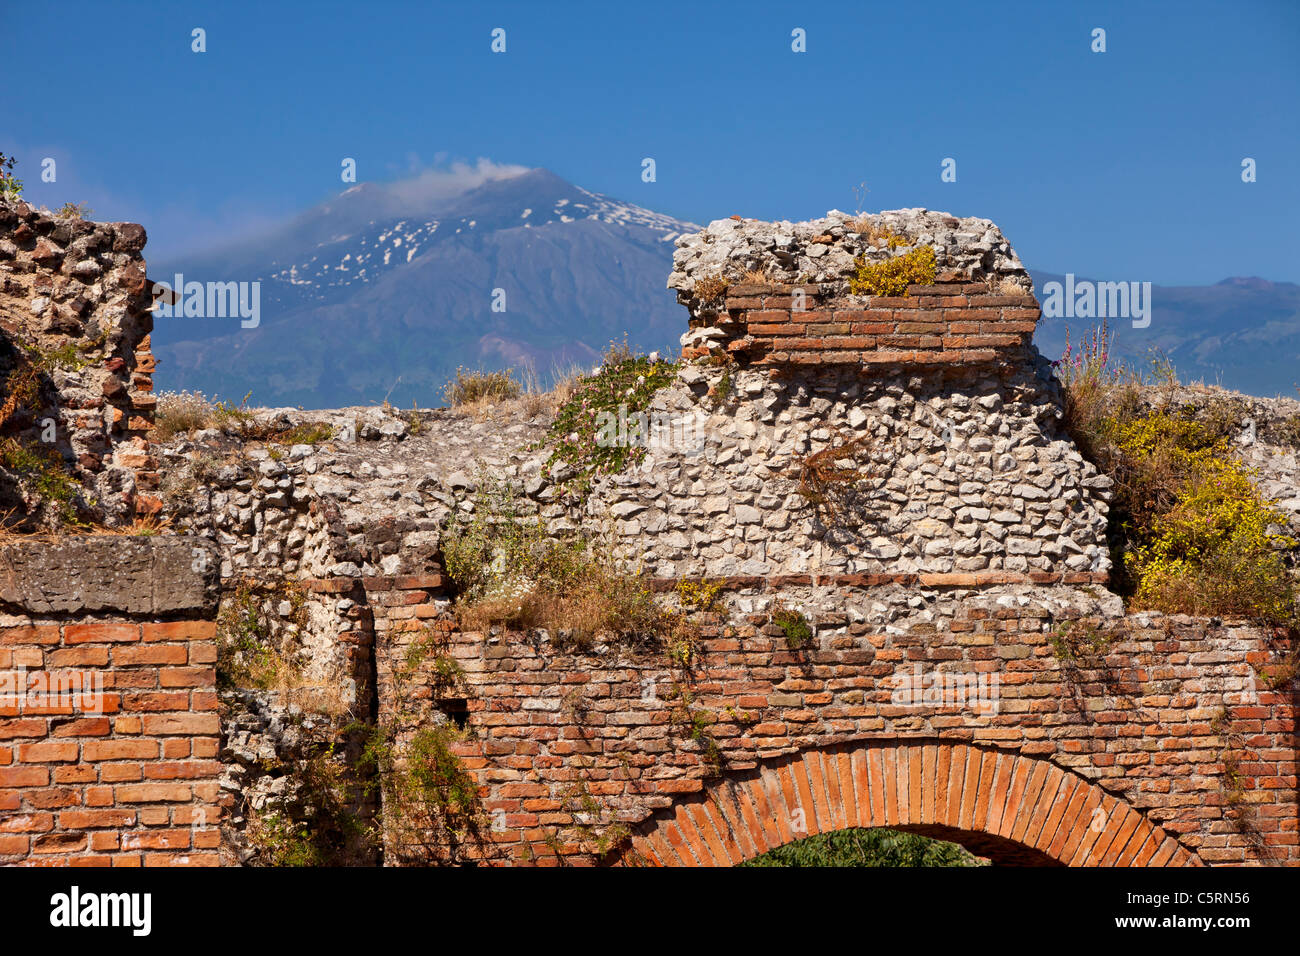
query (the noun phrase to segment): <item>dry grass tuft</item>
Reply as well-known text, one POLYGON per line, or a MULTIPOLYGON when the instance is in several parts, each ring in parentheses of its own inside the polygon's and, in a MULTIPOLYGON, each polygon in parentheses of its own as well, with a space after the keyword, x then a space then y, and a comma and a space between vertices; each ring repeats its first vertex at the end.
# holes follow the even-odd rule
POLYGON ((480 422, 505 420, 520 417, 526 421, 551 418, 572 393, 583 373, 576 365, 567 370, 554 372, 555 384, 548 390, 543 388, 536 374, 526 369, 520 380, 510 379, 517 389, 512 395, 507 389, 489 389, 478 394, 474 398, 452 406, 452 410, 480 422))
POLYGON ((729 283, 720 275, 697 278, 693 288, 693 295, 702 301, 709 302, 721 298, 728 288, 729 283))
POLYGON ((518 397, 523 390, 523 384, 514 377, 514 370, 510 368, 497 371, 467 371, 462 367, 457 369, 456 378, 444 387, 444 399, 451 408, 478 405, 487 402, 500 402, 518 397))
POLYGON ((554 376, 554 385, 550 393, 554 399, 554 404, 556 408, 564 404, 573 395, 585 373, 584 370, 575 365, 573 365, 564 370, 557 370, 554 376))
POLYGON ((136 516, 129 524, 113 527, 96 526, 86 529, 86 533, 98 535, 127 536, 155 536, 169 533, 173 533, 171 518, 164 518, 154 515, 136 516))
POLYGON ((212 427, 216 418, 217 407, 200 392, 161 392, 157 397, 154 428, 151 438, 158 441, 166 441, 180 434, 191 434, 195 431, 212 427))
POLYGON ((866 239, 869 244, 874 246, 885 244, 894 247, 907 244, 882 222, 878 222, 868 215, 862 215, 845 223, 846 229, 866 239))
POLYGON ((445 533, 444 555, 446 569, 458 591, 455 613, 463 629, 476 632, 500 626, 514 630, 547 629, 556 639, 584 650, 603 639, 635 644, 664 640, 672 643, 688 639, 692 626, 677 612, 658 606, 649 582, 638 573, 621 569, 611 550, 603 542, 577 537, 551 537, 538 515, 529 513, 516 488, 486 479, 479 489, 473 516, 459 515, 445 533))

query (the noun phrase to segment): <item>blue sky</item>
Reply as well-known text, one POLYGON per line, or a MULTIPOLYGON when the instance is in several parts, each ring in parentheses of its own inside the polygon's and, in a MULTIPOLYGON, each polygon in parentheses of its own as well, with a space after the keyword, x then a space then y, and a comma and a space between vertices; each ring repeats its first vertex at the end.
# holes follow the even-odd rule
POLYGON ((0 151, 17 157, 29 200, 50 205, 85 200, 100 218, 136 220, 148 226, 154 260, 253 232, 341 191, 340 159, 355 157, 360 180, 388 181, 459 160, 546 167, 578 185, 697 222, 730 215, 800 219, 839 209, 921 206, 996 220, 1031 268, 1175 284, 1207 284, 1232 274, 1300 282, 1295 233, 1300 204, 1300 2, 1063 2, 581 3, 275 2, 35 3, 5 0, 0 151), (40 183, 40 162, 47 155, 57 160, 58 182, 40 183), (1241 182, 1242 158, 1257 160, 1258 182, 1241 182), (940 182, 941 161, 956 159, 957 182, 940 182), (190 51, 194 27, 206 29, 207 53, 190 51), (506 53, 489 50, 494 27, 506 29, 506 53), (792 29, 806 30, 807 53, 791 52, 792 29), (657 182, 640 180, 644 157, 656 160, 657 182), (1106 29, 1106 53, 1090 51, 1096 27, 1106 29), (859 205, 853 188, 864 182, 869 190, 859 205))

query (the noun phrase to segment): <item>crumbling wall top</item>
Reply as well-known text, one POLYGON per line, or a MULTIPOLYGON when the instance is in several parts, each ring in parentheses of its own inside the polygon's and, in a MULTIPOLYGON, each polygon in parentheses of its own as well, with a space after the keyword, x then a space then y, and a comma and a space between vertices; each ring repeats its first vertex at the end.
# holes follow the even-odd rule
POLYGON ((994 365, 1009 369, 1033 365, 1029 344, 1040 313, 1027 272, 1002 233, 988 220, 955 217, 918 208, 858 216, 833 211, 821 220, 792 224, 733 219, 715 221, 701 232, 679 238, 669 285, 689 311, 691 329, 682 338, 684 358, 723 357, 745 365, 919 365, 942 366, 994 365))

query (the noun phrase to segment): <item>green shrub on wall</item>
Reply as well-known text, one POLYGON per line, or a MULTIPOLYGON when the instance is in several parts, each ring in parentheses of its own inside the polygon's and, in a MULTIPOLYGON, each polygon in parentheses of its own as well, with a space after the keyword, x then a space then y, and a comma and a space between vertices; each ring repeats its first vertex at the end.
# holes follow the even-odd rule
POLYGON ((567 465, 570 474, 560 482, 565 491, 581 497, 586 495, 594 481, 602 476, 619 473, 642 460, 646 453, 644 437, 635 434, 637 416, 648 408, 656 392, 673 382, 681 365, 643 355, 634 355, 624 346, 614 345, 606 352, 602 366, 591 375, 580 378, 568 398, 558 409, 545 441, 553 449, 544 467, 550 469, 561 463, 567 465))
POLYGON ((1200 421, 1192 408, 1176 407, 1169 397, 1178 381, 1169 363, 1158 361, 1154 380, 1110 364, 1111 336, 1105 324, 1076 346, 1068 342, 1063 358, 1054 364, 1064 387, 1065 425, 1081 449, 1114 482, 1110 532, 1117 584, 1135 608, 1205 616, 1220 615, 1253 619, 1269 624, 1295 626, 1296 588, 1283 556, 1298 543, 1284 533, 1286 518, 1255 488, 1253 472, 1237 457, 1222 422, 1213 414, 1200 421))

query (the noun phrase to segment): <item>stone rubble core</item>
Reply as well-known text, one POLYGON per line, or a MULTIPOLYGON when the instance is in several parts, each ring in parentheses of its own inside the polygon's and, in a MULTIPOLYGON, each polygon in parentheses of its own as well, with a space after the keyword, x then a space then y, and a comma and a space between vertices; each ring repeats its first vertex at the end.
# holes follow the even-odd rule
POLYGON ((153 498, 138 499, 137 490, 154 487, 157 477, 147 438, 156 402, 152 389, 153 358, 149 343, 153 297, 142 253, 147 237, 143 226, 130 223, 105 223, 53 216, 26 203, 0 200, 0 373, 6 386, 14 381, 25 345, 46 353, 73 348, 74 362, 58 362, 41 376, 39 408, 8 408, 0 426, 21 442, 43 441, 47 418, 55 421, 55 447, 85 490, 86 507, 101 520, 112 523, 128 518, 140 504, 148 511, 157 506, 153 498))
POLYGON ((1039 313, 1027 272, 1001 232, 989 220, 956 217, 922 209, 906 209, 859 217, 832 210, 824 219, 794 224, 732 219, 716 220, 700 233, 679 237, 668 285, 690 312, 690 330, 682 336, 683 357, 724 356, 745 365, 783 366, 828 364, 895 365, 1023 364, 1039 313), (934 284, 909 286, 904 296, 853 295, 849 285, 859 263, 875 264, 927 247, 935 252, 934 284))
POLYGON ((815 377, 776 380, 756 369, 732 373, 734 401, 715 407, 707 395, 717 377, 690 366, 651 406, 667 416, 697 417, 698 448, 654 447, 639 466, 609 478, 589 500, 584 519, 595 526, 606 514, 623 556, 660 578, 898 573, 977 574, 1014 571, 1026 582, 1035 573, 1076 574, 1075 582, 1104 583, 1111 565, 1105 541, 1109 478, 1096 472, 1059 427, 1059 409, 1047 380, 1024 370, 1000 376, 985 368, 925 375, 897 371, 868 378, 843 366, 820 369, 815 377), (845 496, 838 521, 817 510, 799 489, 799 470, 810 455, 860 441, 865 449, 857 462, 865 482, 845 496))

